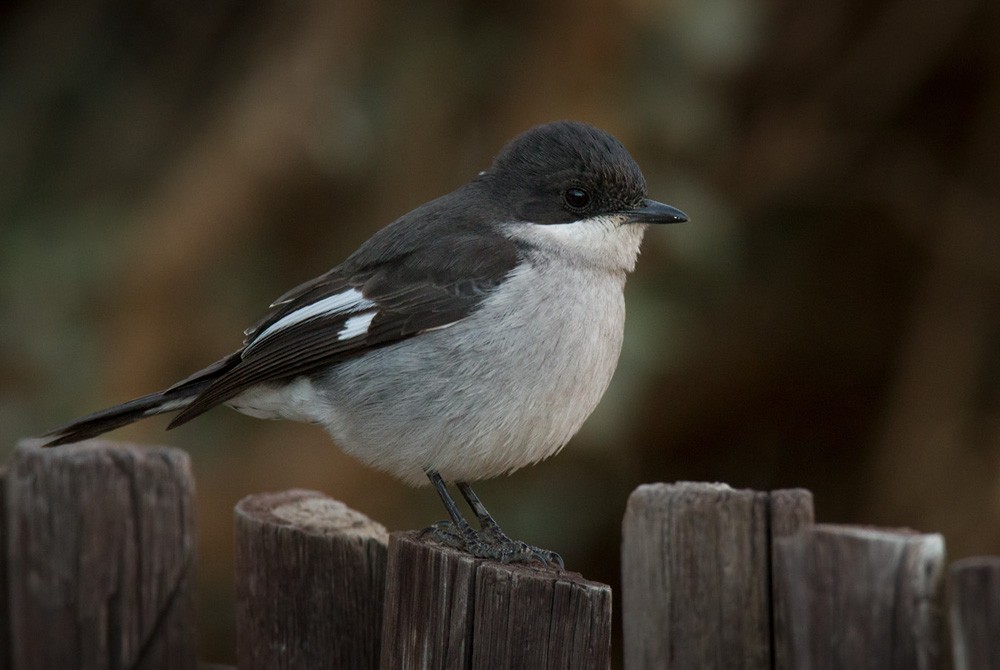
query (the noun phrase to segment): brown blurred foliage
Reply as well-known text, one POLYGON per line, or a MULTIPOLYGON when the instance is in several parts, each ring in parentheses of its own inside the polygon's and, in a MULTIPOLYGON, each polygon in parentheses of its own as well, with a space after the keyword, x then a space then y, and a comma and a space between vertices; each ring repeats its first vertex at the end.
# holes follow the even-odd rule
MULTIPOLYGON (((983 0, 827 0, 823 2, 651 0, 489 4, 450 2, 62 2, 21 0, 0 9, 0 426, 5 447, 79 414, 162 387, 232 350, 271 298, 337 263, 374 230, 427 199, 452 189, 486 166, 506 139, 536 123, 564 117, 591 122, 617 134, 645 169, 651 195, 688 211, 691 223, 651 232, 627 294, 630 317, 620 371, 601 408, 562 455, 514 476, 481 484, 480 493, 512 534, 562 552, 571 568, 616 585, 620 520, 628 492, 642 481, 722 480, 743 488, 810 487, 822 520, 909 526, 945 534, 951 556, 1000 552, 1000 39, 1000 4, 983 0)), ((231 506, 246 493, 297 486, 321 489, 397 529, 424 526, 443 515, 430 491, 411 490, 342 456, 318 428, 251 420, 221 409, 169 435, 160 420, 122 430, 116 437, 182 446, 192 452, 198 477, 204 657, 232 659, 231 506)))

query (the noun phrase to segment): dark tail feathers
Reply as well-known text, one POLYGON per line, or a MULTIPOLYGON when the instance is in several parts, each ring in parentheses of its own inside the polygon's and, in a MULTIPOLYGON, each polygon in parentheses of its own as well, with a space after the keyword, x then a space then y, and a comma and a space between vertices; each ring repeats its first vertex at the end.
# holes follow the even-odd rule
POLYGON ((165 390, 140 397, 80 418, 67 425, 51 431, 28 442, 40 446, 54 446, 76 442, 97 436, 147 417, 181 410, 186 407, 220 375, 227 371, 239 361, 238 352, 200 371, 165 390))
POLYGON ((78 419, 67 425, 44 434, 38 438, 38 446, 54 446, 76 442, 91 438, 147 417, 180 409, 187 406, 194 398, 195 394, 171 398, 166 391, 140 397, 119 405, 102 410, 78 419))

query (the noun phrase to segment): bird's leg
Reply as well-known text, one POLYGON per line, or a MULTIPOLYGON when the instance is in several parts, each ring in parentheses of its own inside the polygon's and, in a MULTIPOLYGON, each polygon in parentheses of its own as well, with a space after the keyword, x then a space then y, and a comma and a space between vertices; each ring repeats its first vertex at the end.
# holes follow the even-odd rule
POLYGON ((503 562, 524 562, 538 561, 546 565, 554 565, 562 569, 563 563, 558 554, 535 547, 511 539, 503 532, 467 483, 458 481, 457 485, 479 521, 482 530, 476 531, 461 514, 444 481, 436 470, 426 469, 426 473, 447 510, 450 520, 436 523, 424 531, 440 543, 466 552, 476 557, 503 562))
POLYGON ((503 541, 510 542, 511 540, 502 530, 499 525, 488 511, 467 482, 459 481, 456 485, 476 516, 482 530, 499 541, 503 541))
POLYGON ((490 544, 494 546, 502 562, 520 562, 526 560, 536 559, 546 565, 554 565, 561 569, 565 568, 563 561, 558 553, 529 545, 521 541, 516 541, 506 535, 467 482, 457 481, 456 485, 477 518, 483 534, 487 537, 490 544))
POLYGON ((456 503, 448 491, 445 483, 438 472, 432 469, 426 469, 425 473, 437 492, 451 520, 438 522, 423 531, 424 534, 430 534, 440 543, 456 548, 463 549, 478 541, 479 535, 470 525, 462 515, 458 508, 456 503))

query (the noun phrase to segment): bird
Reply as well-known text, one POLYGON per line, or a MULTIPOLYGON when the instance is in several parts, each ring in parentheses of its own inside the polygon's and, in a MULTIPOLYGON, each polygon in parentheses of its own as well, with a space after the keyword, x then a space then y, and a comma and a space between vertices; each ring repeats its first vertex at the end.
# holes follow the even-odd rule
POLYGON ((310 422, 324 427, 343 451, 414 486, 432 484, 450 517, 426 530, 436 541, 483 559, 564 567, 560 554, 509 538, 473 491, 469 483, 509 473, 554 455, 573 437, 604 395, 617 365, 623 339, 625 277, 633 270, 647 226, 688 221, 683 211, 649 198, 643 172, 622 143, 604 130, 577 121, 556 121, 533 127, 506 143, 486 170, 452 192, 425 203, 376 232, 340 265, 276 298, 260 320, 244 332, 243 347, 170 387, 82 417, 35 439, 36 445, 53 446, 81 441, 152 415, 175 413, 167 429, 183 424, 220 404, 252 417, 310 422), (456 486, 478 522, 478 530, 464 517, 447 486, 456 486))

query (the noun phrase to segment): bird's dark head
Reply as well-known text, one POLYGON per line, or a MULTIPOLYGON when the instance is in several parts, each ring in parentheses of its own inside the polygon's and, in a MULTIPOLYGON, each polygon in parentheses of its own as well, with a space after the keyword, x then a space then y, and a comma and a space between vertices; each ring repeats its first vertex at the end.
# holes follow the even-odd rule
POLYGON ((686 220, 686 215, 671 207, 647 199, 645 179, 638 165, 622 144, 610 134, 587 124, 569 121, 560 121, 534 127, 509 142, 500 153, 489 170, 481 176, 497 198, 502 198, 518 220, 540 224, 559 224, 619 214, 622 223, 668 223, 686 220))

